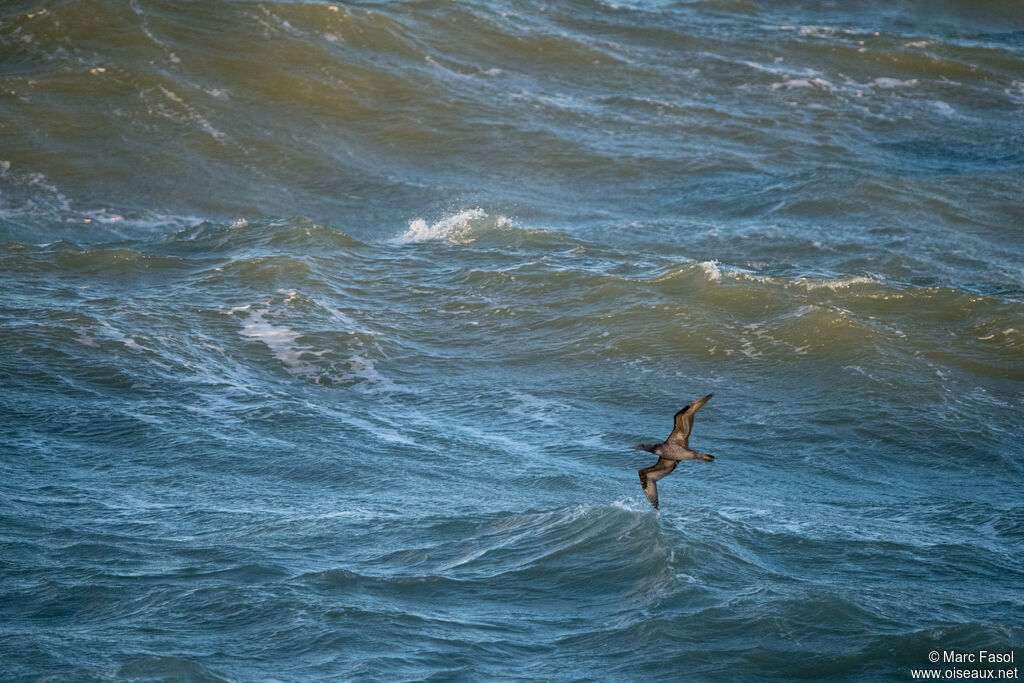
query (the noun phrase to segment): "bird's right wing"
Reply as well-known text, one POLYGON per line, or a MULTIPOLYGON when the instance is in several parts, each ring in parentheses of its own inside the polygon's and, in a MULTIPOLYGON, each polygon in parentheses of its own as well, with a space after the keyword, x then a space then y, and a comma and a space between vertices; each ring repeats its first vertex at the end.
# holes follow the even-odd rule
POLYGON ((693 425, 695 414, 705 403, 712 398, 712 393, 702 398, 694 401, 687 405, 674 416, 674 427, 672 432, 666 441, 688 448, 688 439, 693 425))
POLYGON ((688 439, 694 422, 695 412, 689 404, 674 416, 674 426, 673 430, 666 441, 680 444, 684 447, 688 447, 688 439))

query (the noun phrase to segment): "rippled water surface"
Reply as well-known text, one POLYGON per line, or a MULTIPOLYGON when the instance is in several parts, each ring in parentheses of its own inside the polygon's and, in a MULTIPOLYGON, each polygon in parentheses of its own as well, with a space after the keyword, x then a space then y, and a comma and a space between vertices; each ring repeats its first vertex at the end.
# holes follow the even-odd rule
POLYGON ((1010 2, 643 2, 425 1, 360 3, 13 0, 0 6, 0 672, 3 680, 667 680, 908 679, 933 650, 1024 652, 1024 9, 1010 2), (713 391, 696 420, 691 445, 716 456, 714 463, 686 462, 660 484, 661 510, 648 506, 635 473, 654 458, 625 447, 666 437, 674 411, 713 391))

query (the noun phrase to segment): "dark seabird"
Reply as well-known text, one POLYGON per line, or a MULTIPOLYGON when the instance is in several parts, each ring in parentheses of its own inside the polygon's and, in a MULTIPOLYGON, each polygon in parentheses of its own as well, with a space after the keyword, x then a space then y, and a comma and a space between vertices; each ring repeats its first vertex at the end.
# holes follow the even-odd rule
POLYGON ((701 460, 709 462, 714 460, 713 456, 689 449, 688 442, 695 414, 713 395, 709 394, 703 398, 694 401, 687 405, 674 416, 674 429, 664 443, 647 443, 629 447, 632 449, 649 451, 660 457, 654 465, 638 470, 640 480, 646 497, 655 508, 659 508, 656 482, 671 473, 681 460, 701 460))

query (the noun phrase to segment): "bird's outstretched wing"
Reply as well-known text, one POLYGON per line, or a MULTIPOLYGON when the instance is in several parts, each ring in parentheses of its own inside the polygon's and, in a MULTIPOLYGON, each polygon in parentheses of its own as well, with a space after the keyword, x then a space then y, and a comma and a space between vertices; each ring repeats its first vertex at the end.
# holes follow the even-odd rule
POLYGON ((694 401, 687 405, 674 416, 674 428, 666 442, 676 443, 688 449, 688 439, 693 425, 695 414, 712 396, 712 393, 702 398, 694 401))
POLYGON ((663 478, 673 471, 679 462, 660 457, 656 464, 650 467, 642 469, 638 472, 642 487, 646 497, 655 509, 659 508, 658 499, 658 493, 656 482, 663 478))
MULTIPOLYGON (((659 509, 658 496, 658 492, 656 482, 648 479, 642 486, 645 496, 655 509, 659 509)), ((642 483, 645 479, 641 479, 642 483)))

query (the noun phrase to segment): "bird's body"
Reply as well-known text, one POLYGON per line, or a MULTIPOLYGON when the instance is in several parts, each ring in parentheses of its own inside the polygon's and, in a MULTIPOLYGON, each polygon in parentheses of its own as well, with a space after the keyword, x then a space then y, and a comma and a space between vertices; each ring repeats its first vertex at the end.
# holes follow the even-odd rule
POLYGON ((659 443, 647 443, 629 447, 638 450, 645 450, 660 457, 654 465, 637 471, 646 497, 655 509, 659 506, 656 482, 671 473, 681 460, 701 460, 709 462, 714 460, 713 456, 690 449, 688 441, 695 414, 713 395, 709 394, 703 398, 693 401, 677 413, 674 418, 674 428, 666 441, 659 443))

